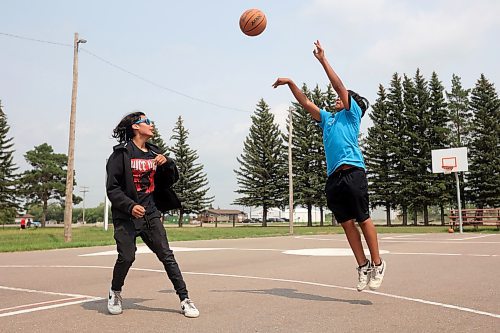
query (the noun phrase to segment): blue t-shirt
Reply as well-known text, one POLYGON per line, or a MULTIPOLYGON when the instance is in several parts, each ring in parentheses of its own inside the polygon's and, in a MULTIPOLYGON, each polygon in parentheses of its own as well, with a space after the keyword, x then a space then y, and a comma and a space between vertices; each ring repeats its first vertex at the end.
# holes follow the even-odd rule
POLYGON ((350 110, 343 109, 335 114, 333 114, 320 108, 320 114, 321 120, 319 124, 323 131, 323 143, 325 148, 325 152, 327 167, 327 175, 330 176, 337 168, 343 164, 347 164, 365 169, 364 160, 358 142, 358 138, 362 114, 362 110, 352 97, 350 97, 350 110))

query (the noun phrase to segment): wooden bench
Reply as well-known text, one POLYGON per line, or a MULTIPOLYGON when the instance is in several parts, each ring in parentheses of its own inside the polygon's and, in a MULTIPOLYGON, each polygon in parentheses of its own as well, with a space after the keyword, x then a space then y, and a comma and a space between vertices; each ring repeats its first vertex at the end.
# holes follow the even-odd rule
MULTIPOLYGON (((487 208, 483 209, 462 209, 462 226, 471 225, 476 229, 478 229, 478 226, 495 226, 500 230, 500 208, 487 208)), ((450 222, 450 226, 454 229, 459 228, 459 217, 458 210, 451 208, 449 216, 450 222)))

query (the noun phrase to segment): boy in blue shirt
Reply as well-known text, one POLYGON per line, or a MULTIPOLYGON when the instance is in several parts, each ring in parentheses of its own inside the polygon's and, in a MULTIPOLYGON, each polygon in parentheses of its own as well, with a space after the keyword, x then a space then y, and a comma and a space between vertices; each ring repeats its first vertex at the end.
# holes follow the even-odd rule
POLYGON ((368 286, 372 290, 378 289, 382 282, 386 269, 386 263, 380 256, 376 229, 369 215, 369 203, 367 181, 364 160, 358 144, 358 138, 361 119, 369 105, 367 100, 351 90, 347 90, 327 60, 320 42, 316 41, 313 53, 323 67, 338 97, 336 101, 334 114, 320 108, 310 101, 290 78, 278 78, 273 85, 274 88, 287 84, 298 103, 311 114, 312 118, 318 122, 323 131, 323 142, 325 149, 328 179, 325 188, 328 206, 335 216, 336 220, 342 225, 358 265, 358 279, 357 290, 361 291, 368 286), (370 251, 371 263, 365 256, 361 240, 361 236, 354 222, 358 222, 370 251))

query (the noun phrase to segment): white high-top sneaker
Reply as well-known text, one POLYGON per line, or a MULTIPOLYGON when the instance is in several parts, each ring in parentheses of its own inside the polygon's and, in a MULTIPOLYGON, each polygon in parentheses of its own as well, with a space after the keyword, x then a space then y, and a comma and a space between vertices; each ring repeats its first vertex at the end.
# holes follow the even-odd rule
POLYGON ((377 290, 380 286, 382 283, 387 267, 385 260, 381 260, 381 264, 377 266, 373 264, 372 267, 371 277, 369 283, 368 282, 368 287, 372 290, 377 290))
POLYGON ((372 267, 370 262, 369 261, 363 266, 361 266, 357 268, 358 274, 358 279, 357 290, 360 291, 364 290, 368 284, 370 280, 372 267))
POLYGON ((185 298, 181 303, 181 311, 186 317, 193 318, 197 318, 199 315, 199 311, 195 306, 193 302, 188 298, 185 298))

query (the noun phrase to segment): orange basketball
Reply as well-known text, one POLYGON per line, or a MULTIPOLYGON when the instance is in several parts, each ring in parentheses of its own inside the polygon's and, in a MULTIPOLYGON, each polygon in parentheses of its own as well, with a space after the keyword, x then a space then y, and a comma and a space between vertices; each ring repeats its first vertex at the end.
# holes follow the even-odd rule
POLYGON ((239 23, 241 31, 245 34, 249 36, 256 36, 262 33, 265 29, 267 24, 267 20, 265 14, 261 10, 257 9, 248 9, 241 15, 239 23))
POLYGON ((448 231, 450 233, 454 233, 454 229, 453 228, 449 228, 448 231))

